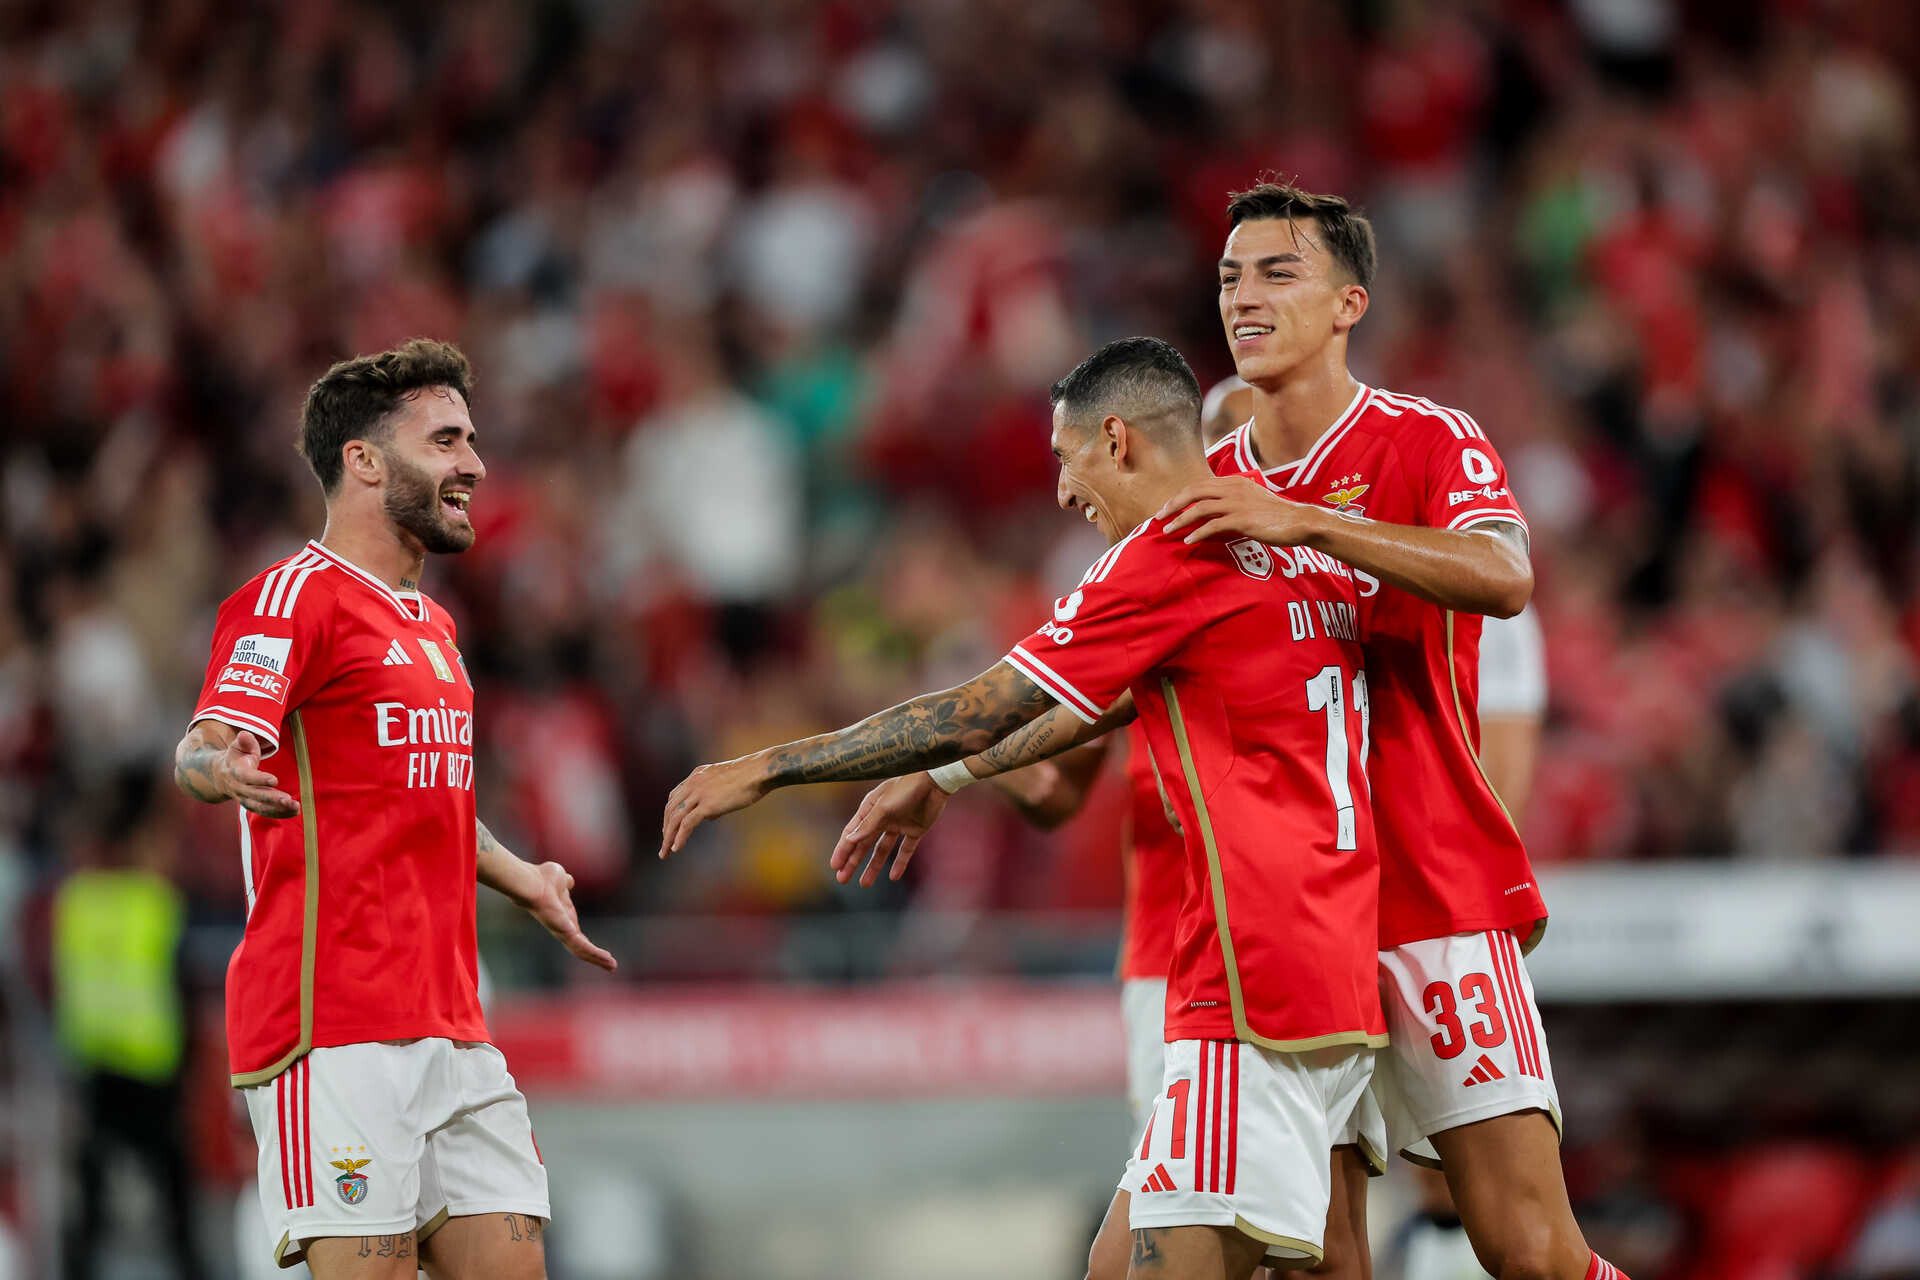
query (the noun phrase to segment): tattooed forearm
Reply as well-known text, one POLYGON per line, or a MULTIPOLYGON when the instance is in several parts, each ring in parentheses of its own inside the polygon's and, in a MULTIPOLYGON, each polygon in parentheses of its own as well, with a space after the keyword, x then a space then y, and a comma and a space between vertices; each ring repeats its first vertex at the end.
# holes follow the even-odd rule
POLYGON ((197 725, 190 729, 177 748, 174 777, 177 785, 185 794, 203 802, 216 803, 229 798, 227 793, 213 778, 214 763, 224 752, 224 746, 211 742, 203 730, 197 725))
POLYGON ((980 753, 969 766, 979 776, 985 778, 1010 772, 1063 754, 1077 746, 1093 740, 1134 719, 1135 713, 1131 695, 1127 693, 1097 721, 1090 726, 1064 706, 1056 704, 1048 713, 1010 734, 980 753))
POLYGON ((908 701, 848 728, 771 749, 767 775, 772 786, 831 781, 887 778, 953 761, 987 747, 1056 705, 1049 694, 1004 661, 965 685, 908 701))
POLYGON ((487 827, 483 821, 476 820, 478 850, 482 855, 489 854, 501 849, 502 847, 487 827))

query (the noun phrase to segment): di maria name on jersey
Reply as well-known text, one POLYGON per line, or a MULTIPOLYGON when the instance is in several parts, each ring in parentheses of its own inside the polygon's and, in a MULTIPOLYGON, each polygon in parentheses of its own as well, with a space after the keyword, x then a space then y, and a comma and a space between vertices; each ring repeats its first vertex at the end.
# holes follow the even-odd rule
POLYGON ((1159 778, 1180 820, 1187 869, 1167 988, 1167 1039, 1240 1039, 1283 1050, 1385 1042, 1374 951, 1377 863, 1366 778, 1367 702, 1353 574, 1346 566, 1310 550, 1268 547, 1248 539, 1187 544, 1156 519, 1138 527, 1097 560, 1077 589, 1056 602, 1052 618, 1011 651, 1006 660, 1085 720, 1094 720, 1124 691, 1131 688, 1159 778))

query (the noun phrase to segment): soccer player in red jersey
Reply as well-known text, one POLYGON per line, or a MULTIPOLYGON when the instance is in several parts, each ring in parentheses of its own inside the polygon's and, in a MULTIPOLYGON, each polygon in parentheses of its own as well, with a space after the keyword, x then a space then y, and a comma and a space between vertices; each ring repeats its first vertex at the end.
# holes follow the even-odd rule
POLYGON ((1179 354, 1154 339, 1126 339, 1103 348, 1055 386, 1053 448, 1061 463, 1060 502, 1095 523, 1113 544, 1044 624, 991 669, 964 685, 907 702, 848 728, 697 769, 668 796, 661 853, 678 850, 699 823, 749 805, 780 785, 879 777, 951 763, 1035 720, 1056 703, 1093 732, 1111 726, 1120 695, 1130 692, 1184 835, 1187 879, 1168 977, 1163 1088, 1122 1183, 1132 1192, 1135 1266, 1170 1275, 1245 1280, 1269 1253, 1292 1263, 1318 1262, 1333 1188, 1328 1150, 1348 1136, 1383 1032, 1372 947, 1377 886, 1366 779, 1367 710, 1352 572, 1325 555, 1269 549, 1251 541, 1184 543, 1148 515, 1174 491, 1208 473, 1197 431, 1200 391, 1179 354))
POLYGON ((1502 1279, 1609 1280, 1618 1273, 1588 1248, 1572 1215, 1559 1163, 1558 1100, 1523 955, 1544 929, 1546 915, 1522 841, 1479 765, 1476 701, 1480 615, 1512 616, 1532 592, 1526 525, 1497 452, 1471 416, 1428 401, 1362 385, 1347 372, 1347 337, 1366 312, 1375 256, 1371 228, 1340 199, 1265 183, 1230 199, 1228 240, 1219 265, 1219 310, 1240 377, 1252 388, 1253 416, 1209 452, 1218 477, 1177 494, 1163 512, 1186 538, 1242 537, 1329 553, 1383 585, 1367 601, 1369 670, 1377 693, 1370 777, 1377 797, 1382 858, 1381 981, 1394 1039, 1375 1086, 1395 1146, 1416 1159, 1439 1160, 1481 1264, 1502 1279))
POLYGON ((394 350, 337 364, 311 387, 303 411, 301 447, 327 496, 327 526, 321 538, 255 577, 220 606, 206 678, 190 727, 176 749, 176 781, 187 794, 208 803, 236 800, 248 922, 227 974, 230 1079, 244 1094, 259 1148, 260 1193, 280 1266, 305 1260, 318 1280, 412 1277, 420 1265, 436 1276, 533 1280, 546 1275, 541 1237, 549 1212, 547 1181, 523 1098, 489 1039, 476 992, 475 883, 485 882, 529 910, 577 956, 611 970, 616 962, 581 933, 562 866, 521 862, 477 821, 473 791, 473 690, 449 615, 417 589, 426 554, 464 551, 476 537, 466 509, 485 470, 475 450, 467 359, 448 345, 419 339, 394 350))

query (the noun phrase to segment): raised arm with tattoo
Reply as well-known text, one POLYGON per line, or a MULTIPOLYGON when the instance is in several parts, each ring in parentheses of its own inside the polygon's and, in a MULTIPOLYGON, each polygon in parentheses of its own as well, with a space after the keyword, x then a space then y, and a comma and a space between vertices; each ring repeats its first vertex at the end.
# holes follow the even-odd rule
POLYGON ((984 749, 1056 705, 1052 697, 1004 660, 963 685, 913 699, 840 730, 769 748, 736 759, 698 767, 669 794, 663 821, 661 858, 680 849, 690 833, 703 822, 751 805, 778 787, 807 783, 885 778, 950 762, 984 749))

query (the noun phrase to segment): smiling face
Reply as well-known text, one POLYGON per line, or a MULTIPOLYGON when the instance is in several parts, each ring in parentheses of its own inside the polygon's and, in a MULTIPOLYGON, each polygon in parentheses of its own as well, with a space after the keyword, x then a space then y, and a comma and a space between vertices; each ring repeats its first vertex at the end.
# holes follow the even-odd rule
POLYGON ((1230 233, 1218 269, 1220 315, 1239 376, 1250 385, 1271 388, 1285 382, 1289 375, 1341 340, 1366 311, 1368 294, 1326 250, 1315 219, 1256 218, 1240 222, 1230 233))
POLYGON ((382 497, 385 514, 406 540, 416 542, 428 553, 462 552, 473 545, 476 535, 467 510, 475 487, 487 472, 475 449, 476 436, 465 401, 458 391, 445 387, 428 387, 406 399, 389 418, 387 439, 377 446, 387 469, 382 497))
POLYGON ((1113 509, 1120 496, 1120 475, 1104 420, 1090 427, 1075 423, 1069 416, 1065 401, 1054 404, 1051 448, 1060 466, 1056 494, 1057 502, 1064 510, 1077 511, 1090 523, 1094 524, 1111 544, 1119 541, 1133 526, 1116 515, 1113 509))

